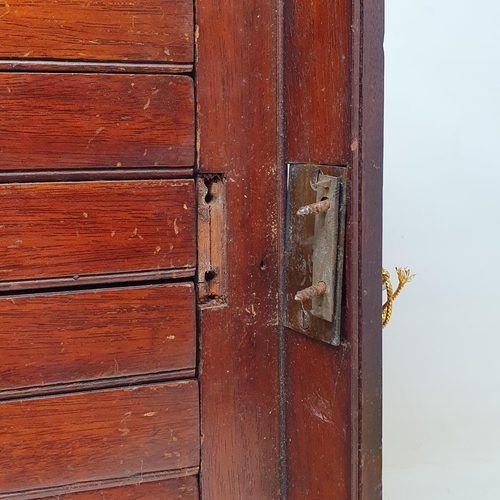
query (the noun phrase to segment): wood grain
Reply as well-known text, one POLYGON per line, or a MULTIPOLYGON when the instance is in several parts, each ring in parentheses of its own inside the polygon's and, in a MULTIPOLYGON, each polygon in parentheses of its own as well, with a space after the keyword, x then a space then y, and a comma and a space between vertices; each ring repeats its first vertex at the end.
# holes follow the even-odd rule
POLYGON ((209 173, 209 177, 198 176, 197 181, 198 212, 197 227, 198 234, 197 263, 197 286, 199 303, 210 307, 224 303, 226 298, 226 269, 227 265, 225 233, 226 227, 226 214, 227 210, 225 190, 225 182, 222 176, 214 176, 209 173))
POLYGON ((161 2, 153 0, 129 0, 125 2, 110 0, 82 2, 75 0, 62 0, 55 2, 48 2, 41 0, 11 0, 0 5, 0 28, 2 32, 2 43, 0 47, 0 57, 105 60, 158 61, 187 62, 193 61, 193 5, 189 0, 165 0, 161 2))
POLYGON ((333 348, 288 331, 286 339, 285 393, 287 397, 286 412, 286 455, 287 500, 321 500, 332 497, 336 500, 381 500, 381 313, 381 205, 382 157, 383 0, 359 1, 308 2, 303 0, 285 0, 285 73, 286 159, 314 163, 345 163, 349 165, 349 180, 343 325, 341 346, 333 348))
POLYGON ((193 267, 196 261, 194 220, 195 216, 194 197, 194 182, 190 180, 152 180, 142 181, 21 184, 0 185, 0 210, 2 217, 0 228, 0 246, 3 250, 0 265, 0 281, 74 276, 187 267, 193 267))
POLYGON ((3 493, 110 478, 125 477, 156 471, 189 467, 198 465, 199 453, 198 390, 196 381, 185 381, 124 389, 92 392, 56 397, 39 398, 8 402, 0 404, 0 492, 3 493))
POLYGON ((192 78, 185 76, 102 74, 6 73, 0 75, 0 170, 38 170, 96 168, 121 168, 172 166, 192 166, 194 161, 194 95, 192 78))
POLYGON ((360 246, 356 256, 360 261, 359 303, 361 311, 360 320, 359 349, 359 436, 360 463, 358 496, 360 500, 382 500, 382 334, 380 309, 382 290, 380 284, 382 257, 383 142, 384 108, 384 0, 363 0, 359 19, 360 32, 362 55, 359 67, 362 85, 359 104, 356 109, 359 114, 359 167, 360 171, 359 196, 361 216, 360 221, 359 242, 360 246))
MULTIPOLYGON (((149 492, 151 487, 154 491, 163 488, 163 494, 167 488, 174 488, 173 484, 180 484, 182 494, 192 493, 191 486, 192 481, 197 482, 196 477, 199 472, 199 467, 189 467, 184 469, 144 473, 134 476, 94 481, 73 483, 68 485, 41 489, 33 489, 28 491, 0 494, 0 499, 11 500, 37 500, 43 498, 87 498, 95 498, 99 500, 108 499, 106 495, 113 496, 108 500, 113 500, 116 495, 138 494, 140 492, 149 492), (187 478, 188 486, 182 483, 176 483, 176 480, 187 478), (161 486, 152 485, 148 488, 147 483, 160 483, 161 486), (137 486, 145 485, 144 489, 137 490, 137 486), (168 481, 168 485, 163 484, 168 481)), ((154 500, 150 496, 140 498, 146 500, 154 500)), ((178 500, 175 496, 173 500, 178 500)))
MULTIPOLYGON (((358 382, 356 359, 356 347, 352 347, 357 337, 356 327, 351 321, 358 313, 356 307, 357 283, 352 281, 352 272, 357 269, 358 263, 353 257, 357 249, 353 244, 351 232, 357 227, 353 220, 353 212, 356 208, 356 188, 358 180, 350 170, 347 214, 348 220, 346 259, 345 315, 341 332, 343 343, 336 348, 288 330, 285 337, 285 353, 286 435, 285 439, 287 494, 288 500, 322 500, 329 497, 338 500, 357 500, 356 471, 359 465, 356 449, 357 437, 357 423, 353 417, 356 407, 356 389, 358 382)), ((285 0, 285 41, 285 153, 287 161, 332 165, 339 164, 349 165, 351 161, 351 135, 352 69, 353 61, 351 51, 352 2, 348 0, 336 0, 329 2, 312 2, 304 0, 285 0)))
POLYGON ((146 482, 125 486, 71 494, 56 497, 61 500, 199 500, 198 482, 196 477, 190 476, 191 477, 173 479, 159 482, 145 483, 146 482))
POLYGON ((356 459, 351 450, 352 429, 350 422, 352 380, 351 375, 352 348, 346 343, 338 347, 328 345, 287 329, 286 357, 287 361, 286 380, 287 393, 286 406, 286 435, 288 500, 321 500, 331 498, 337 500, 351 500, 351 473, 352 461, 356 459))
POLYGON ((215 307, 202 310, 200 314, 201 355, 200 364, 203 444, 202 453, 201 490, 205 498, 215 500, 267 500, 280 498, 280 484, 278 342, 280 329, 278 320, 280 223, 278 214, 281 194, 282 163, 279 159, 279 129, 278 50, 279 10, 277 2, 217 0, 197 1, 195 7, 199 29, 196 70, 199 144, 199 169, 201 173, 223 173, 226 181, 227 219, 226 229, 227 253, 227 307, 215 307))
POLYGON ((335 0, 319 2, 300 0, 284 0, 285 34, 285 115, 286 131, 285 150, 286 160, 292 162, 327 164, 346 164, 350 158, 351 54, 351 0, 335 0))
POLYGON ((0 390, 79 381, 122 377, 193 368, 196 361, 196 334, 193 284, 181 284, 61 293, 0 297, 0 314, 2 326, 0 333, 0 390))

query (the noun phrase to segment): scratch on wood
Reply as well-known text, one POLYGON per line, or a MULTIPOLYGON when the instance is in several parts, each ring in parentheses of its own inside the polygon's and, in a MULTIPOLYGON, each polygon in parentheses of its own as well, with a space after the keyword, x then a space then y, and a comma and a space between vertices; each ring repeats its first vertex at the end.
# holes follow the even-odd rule
POLYGON ((0 15, 0 19, 4 17, 9 14, 11 10, 10 5, 6 2, 3 6, 7 10, 2 14, 0 15))

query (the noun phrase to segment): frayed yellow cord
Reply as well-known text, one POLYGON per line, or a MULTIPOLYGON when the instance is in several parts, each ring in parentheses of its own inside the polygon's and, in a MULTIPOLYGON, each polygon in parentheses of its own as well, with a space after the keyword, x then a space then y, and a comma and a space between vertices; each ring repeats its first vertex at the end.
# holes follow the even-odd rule
POLYGON ((400 293, 406 283, 411 282, 415 274, 412 275, 409 268, 395 268, 398 276, 398 285, 396 290, 394 293, 390 280, 390 274, 386 269, 382 269, 382 283, 386 290, 386 301, 382 307, 382 327, 385 328, 389 322, 392 314, 393 306, 393 302, 400 293))

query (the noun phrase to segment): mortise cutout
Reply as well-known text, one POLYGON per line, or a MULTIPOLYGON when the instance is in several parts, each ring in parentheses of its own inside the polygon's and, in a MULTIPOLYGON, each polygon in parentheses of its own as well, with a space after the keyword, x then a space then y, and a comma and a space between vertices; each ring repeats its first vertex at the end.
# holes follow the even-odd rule
POLYGON ((197 181, 198 197, 198 298, 203 307, 210 307, 225 304, 226 300, 226 284, 225 261, 226 248, 225 225, 226 220, 225 205, 225 181, 222 174, 210 174, 199 177, 197 181))

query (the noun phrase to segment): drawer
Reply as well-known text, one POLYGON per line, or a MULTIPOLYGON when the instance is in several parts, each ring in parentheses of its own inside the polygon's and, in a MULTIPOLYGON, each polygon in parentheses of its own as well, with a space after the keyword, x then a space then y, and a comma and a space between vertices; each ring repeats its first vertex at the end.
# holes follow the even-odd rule
POLYGON ((111 379, 194 368, 196 361, 196 351, 194 288, 191 283, 71 292, 0 297, 0 395, 4 390, 72 382, 111 379))
POLYGON ((189 77, 172 75, 86 74, 0 73, 0 171, 107 168, 174 167, 193 165, 195 152, 194 103, 193 81, 189 77))
POLYGON ((10 0, 0 5, 0 28, 2 35, 2 43, 0 47, 0 58, 44 59, 149 61, 166 62, 193 62, 193 0, 129 0, 125 2, 114 0, 91 1, 63 0, 48 2, 44 0, 10 0))
POLYGON ((90 392, 64 396, 37 398, 0 403, 0 494, 14 491, 54 487, 82 482, 101 481, 113 478, 124 478, 154 472, 199 466, 199 432, 198 387, 195 380, 129 388, 90 392))
POLYGON ((195 267, 195 234, 194 180, 153 180, 148 181, 121 181, 8 184, 0 185, 0 212, 2 216, 0 223, 0 281, 73 277, 101 274, 195 267))

